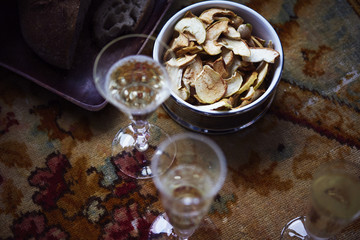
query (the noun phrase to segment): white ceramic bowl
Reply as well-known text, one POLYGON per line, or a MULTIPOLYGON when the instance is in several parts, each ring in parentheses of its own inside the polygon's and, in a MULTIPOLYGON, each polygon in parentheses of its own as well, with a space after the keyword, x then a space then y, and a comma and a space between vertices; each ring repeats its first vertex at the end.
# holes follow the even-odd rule
MULTIPOLYGON (((227 111, 206 111, 200 110, 195 106, 190 104, 178 97, 175 93, 171 93, 170 97, 163 105, 166 112, 177 122, 183 126, 194 131, 205 133, 227 133, 234 132, 249 126, 263 116, 270 106, 273 100, 277 86, 280 80, 284 61, 284 56, 282 46, 279 38, 276 32, 269 22, 265 18, 255 11, 244 5, 229 1, 204 1, 189 6, 179 11, 165 23, 158 36, 158 39, 165 43, 169 43, 173 35, 175 25, 184 15, 189 10, 197 16, 202 12, 207 9, 215 7, 228 9, 233 11, 244 19, 244 23, 250 23, 253 27, 253 35, 257 36, 268 41, 272 41, 275 49, 281 54, 272 66, 273 71, 273 75, 264 94, 252 103, 241 108, 227 111)), ((164 52, 160 45, 155 44, 153 52, 154 60, 161 61, 164 52)))

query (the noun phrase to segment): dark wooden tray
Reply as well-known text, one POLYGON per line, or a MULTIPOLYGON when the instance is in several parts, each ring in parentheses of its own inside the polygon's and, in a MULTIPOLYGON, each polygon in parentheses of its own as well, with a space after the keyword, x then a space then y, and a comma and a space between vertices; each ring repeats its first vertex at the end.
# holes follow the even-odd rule
MULTIPOLYGON (((73 65, 70 70, 65 70, 57 68, 47 63, 38 57, 28 46, 23 39, 20 30, 16 0, 3 0, 0 9, 0 27, 1 31, 0 38, 0 66, 4 67, 14 72, 57 94, 75 104, 87 110, 96 111, 102 109, 107 103, 98 93, 93 82, 92 73, 93 64, 96 56, 100 49, 92 39, 91 26, 92 16, 91 12, 95 7, 93 3, 87 16, 77 49, 73 65)), ((154 8, 151 15, 142 28, 141 33, 145 34, 152 35, 171 4, 170 0, 156 0, 154 8)))

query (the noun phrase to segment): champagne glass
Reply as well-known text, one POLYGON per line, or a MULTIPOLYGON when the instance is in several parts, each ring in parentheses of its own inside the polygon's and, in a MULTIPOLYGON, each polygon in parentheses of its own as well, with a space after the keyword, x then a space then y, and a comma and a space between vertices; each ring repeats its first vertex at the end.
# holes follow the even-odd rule
POLYGON ((283 228, 280 239, 296 239, 317 240, 332 239, 347 226, 353 221, 360 216, 360 167, 358 164, 346 161, 337 161, 323 165, 315 172, 311 187, 311 205, 309 210, 305 216, 298 217, 292 220, 283 228))
POLYGON ((174 136, 159 145, 152 161, 152 170, 155 174, 153 180, 160 193, 160 197, 166 213, 160 215, 155 220, 150 228, 149 239, 189 239, 199 239, 197 235, 198 231, 198 227, 202 224, 206 231, 217 234, 217 232, 212 223, 208 218, 204 219, 215 196, 222 186, 226 177, 227 170, 225 157, 219 146, 215 144, 212 140, 204 136, 191 133, 182 133, 174 136), (173 164, 168 168, 169 164, 173 161, 171 156, 177 151, 173 164))
POLYGON ((145 50, 151 52, 155 42, 163 48, 169 50, 168 46, 152 36, 141 34, 130 34, 115 39, 102 48, 95 61, 93 71, 93 77, 97 89, 104 98, 128 116, 132 120, 130 124, 118 131, 112 143, 112 158, 115 164, 124 174, 137 179, 145 179, 153 176, 150 166, 151 159, 159 143, 169 138, 168 134, 160 128, 146 121, 149 117, 170 95, 169 88, 169 77, 166 70, 161 63, 144 54, 145 50))

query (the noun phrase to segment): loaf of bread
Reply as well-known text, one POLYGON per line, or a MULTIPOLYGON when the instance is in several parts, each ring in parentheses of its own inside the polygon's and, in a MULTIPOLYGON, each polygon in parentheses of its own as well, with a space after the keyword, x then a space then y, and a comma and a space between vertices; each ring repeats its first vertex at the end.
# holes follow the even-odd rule
POLYGON ((85 17, 91 2, 91 0, 18 0, 19 16, 21 29, 23 37, 26 42, 35 53, 47 62, 55 66, 66 69, 70 69, 73 61, 74 55, 79 37, 85 17))
POLYGON ((104 0, 97 10, 94 15, 94 33, 95 39, 99 46, 103 46, 115 38, 125 34, 130 33, 139 32, 142 26, 146 24, 147 19, 151 14, 154 4, 154 0, 104 0))

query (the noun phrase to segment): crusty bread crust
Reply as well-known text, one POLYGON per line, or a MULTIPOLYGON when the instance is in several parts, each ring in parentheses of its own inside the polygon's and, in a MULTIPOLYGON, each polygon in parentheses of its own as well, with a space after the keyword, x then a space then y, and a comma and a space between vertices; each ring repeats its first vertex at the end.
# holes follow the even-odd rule
POLYGON ((130 33, 139 32, 142 26, 145 25, 147 19, 151 14, 154 4, 154 0, 104 0, 94 15, 94 36, 96 41, 99 46, 103 46, 112 40, 124 34, 130 33))
POLYGON ((26 42, 35 53, 47 62, 57 67, 68 69, 71 67, 75 51, 86 13, 90 5, 91 0, 18 0, 20 22, 22 34, 26 42))

